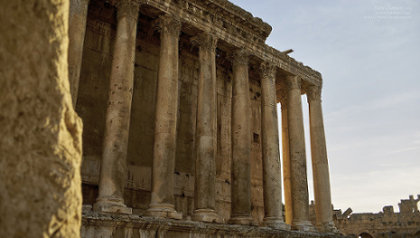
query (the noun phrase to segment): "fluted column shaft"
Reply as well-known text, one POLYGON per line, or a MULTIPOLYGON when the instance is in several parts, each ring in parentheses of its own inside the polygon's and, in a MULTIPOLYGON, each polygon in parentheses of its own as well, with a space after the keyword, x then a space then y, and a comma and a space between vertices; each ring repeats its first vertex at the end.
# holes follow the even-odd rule
POLYGON ((264 62, 261 66, 261 71, 262 77, 261 81, 262 97, 262 108, 261 106, 262 119, 261 124, 262 128, 262 145, 263 167, 263 184, 264 206, 264 223, 269 226, 280 228, 287 228, 283 218, 282 203, 281 168, 279 144, 278 119, 276 101, 276 81, 275 77, 276 73, 276 66, 264 62))
POLYGON ((220 221, 215 211, 216 204, 215 197, 216 169, 215 162, 217 151, 217 133, 216 129, 217 117, 216 90, 216 51, 217 39, 206 33, 202 33, 194 39, 193 43, 198 44, 199 48, 200 73, 199 77, 198 86, 197 113, 196 148, 195 179, 195 203, 194 220, 209 222, 220 221))
POLYGON ((178 108, 178 77, 179 37, 181 25, 179 21, 168 15, 165 15, 160 18, 161 37, 160 61, 159 66, 156 107, 154 153, 152 175, 152 190, 150 207, 148 211, 150 216, 167 217, 181 219, 183 215, 176 212, 174 208, 174 183, 175 179, 174 175, 175 163, 176 141, 177 112, 178 108))
POLYGON ((291 225, 293 218, 293 203, 291 187, 290 161, 289 137, 288 128, 288 117, 287 100, 288 94, 286 90, 284 90, 280 98, 281 106, 282 128, 282 143, 283 165, 283 179, 285 202, 285 220, 286 224, 291 225))
POLYGON ((123 200, 123 195, 126 177, 126 160, 128 140, 132 97, 134 77, 134 66, 137 25, 139 5, 137 1, 125 0, 120 0, 117 5, 117 31, 116 35, 110 80, 109 99, 107 108, 102 160, 99 187, 99 196, 96 204, 96 208, 102 211, 131 213, 131 209, 126 209, 123 200))
POLYGON ((314 230, 309 219, 309 203, 307 177, 306 158, 305 146, 304 129, 301 99, 301 79, 295 76, 290 76, 287 78, 288 92, 287 106, 289 143, 290 155, 290 168, 291 190, 293 209, 293 213, 292 228, 300 230, 314 230))
POLYGON ((69 23, 69 30, 68 28, 69 36, 68 63, 69 75, 70 90, 72 98, 73 106, 74 107, 76 106, 77 100, 79 83, 80 73, 82 61, 83 49, 86 27, 86 22, 89 0, 70 0, 69 23))
POLYGON ((248 224, 252 223, 251 212, 251 198, 250 159, 251 147, 250 124, 250 109, 248 65, 248 54, 242 50, 238 50, 234 55, 233 66, 233 80, 232 103, 232 180, 231 191, 232 203, 231 218, 230 222, 238 224, 248 224))
POLYGON ((331 197, 329 172, 326 145, 325 135, 321 102, 321 87, 312 86, 307 89, 307 97, 309 105, 310 128, 311 146, 312 163, 314 182, 315 205, 316 219, 318 229, 325 232, 332 231, 337 231, 334 224, 333 219, 331 197))

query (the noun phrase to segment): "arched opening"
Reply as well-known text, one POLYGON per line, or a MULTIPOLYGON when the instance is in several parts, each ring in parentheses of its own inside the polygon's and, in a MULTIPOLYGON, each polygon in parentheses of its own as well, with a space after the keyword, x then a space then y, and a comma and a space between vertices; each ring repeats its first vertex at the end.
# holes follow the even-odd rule
POLYGON ((360 234, 359 237, 360 238, 373 238, 373 236, 366 232, 364 232, 360 234))

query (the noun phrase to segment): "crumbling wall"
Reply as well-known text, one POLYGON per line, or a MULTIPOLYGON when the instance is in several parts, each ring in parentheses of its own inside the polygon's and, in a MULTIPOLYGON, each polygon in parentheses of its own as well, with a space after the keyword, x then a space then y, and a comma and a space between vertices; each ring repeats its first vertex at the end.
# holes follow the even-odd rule
POLYGON ((0 237, 79 237, 81 221, 81 206, 82 202, 80 184, 81 142, 81 121, 73 110, 69 88, 67 65, 67 51, 68 43, 67 32, 69 4, 66 0, 40 0, 34 1, 14 0, 12 1, 2 1, 0 12, 0 62, 1 66, 0 77, 0 207, 0 237))

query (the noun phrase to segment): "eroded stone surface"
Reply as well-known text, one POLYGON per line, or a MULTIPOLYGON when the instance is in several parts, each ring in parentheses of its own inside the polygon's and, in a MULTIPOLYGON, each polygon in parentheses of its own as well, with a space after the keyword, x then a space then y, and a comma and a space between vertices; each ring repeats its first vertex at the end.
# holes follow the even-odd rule
POLYGON ((0 158, 0 237, 79 237, 81 221, 81 211, 82 203, 80 183, 81 142, 82 122, 73 110, 69 88, 67 64, 67 49, 68 45, 67 30, 69 6, 67 1, 52 1, 48 0, 34 1, 15 0, 17 1, 3 1, 0 10, 0 62, 2 66, 0 73, 0 158))

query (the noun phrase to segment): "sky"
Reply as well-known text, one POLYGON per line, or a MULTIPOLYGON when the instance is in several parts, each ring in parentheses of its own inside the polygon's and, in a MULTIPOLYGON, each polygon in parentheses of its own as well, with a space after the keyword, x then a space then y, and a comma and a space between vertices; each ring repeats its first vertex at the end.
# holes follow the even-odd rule
MULTIPOLYGON (((399 199, 407 199, 411 193, 415 198, 420 192, 420 16, 420 0, 304 0, 296 1, 274 0, 230 0, 235 4, 261 18, 272 26, 273 30, 266 43, 281 51, 289 49, 295 50, 290 56, 322 73, 323 77, 323 110, 330 170, 332 200, 335 208, 344 210, 350 207, 356 212, 380 212, 385 205, 392 205, 397 212, 399 199)), ((310 160, 309 125, 308 106, 304 95, 302 99, 305 124, 305 135, 308 164, 309 196, 313 199, 312 171, 310 160)))

